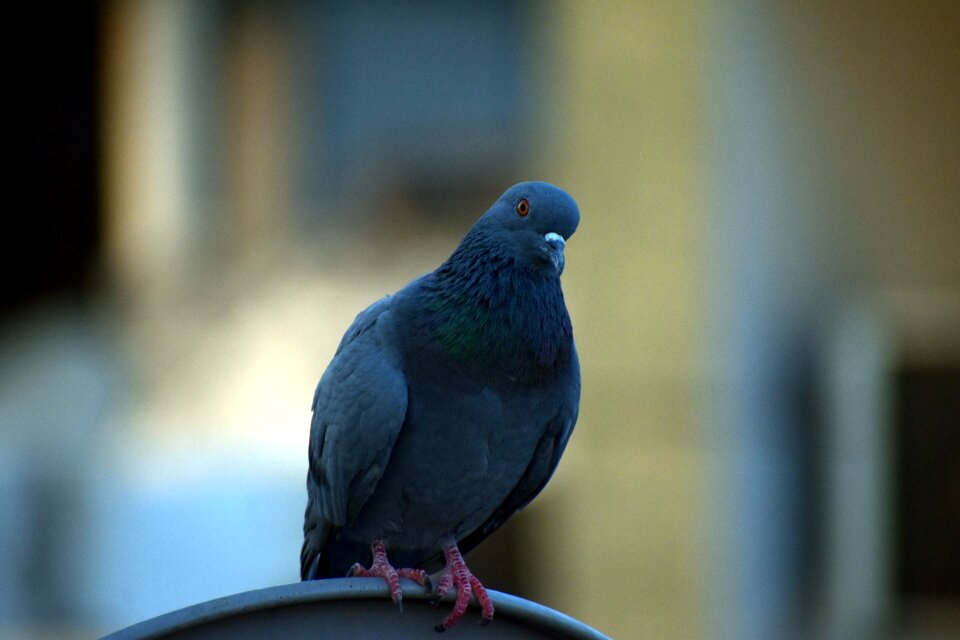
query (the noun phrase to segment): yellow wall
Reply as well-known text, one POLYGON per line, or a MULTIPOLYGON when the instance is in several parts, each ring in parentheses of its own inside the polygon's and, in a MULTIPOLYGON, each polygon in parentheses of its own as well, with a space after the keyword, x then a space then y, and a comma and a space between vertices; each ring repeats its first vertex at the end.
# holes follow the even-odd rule
POLYGON ((560 174, 554 178, 577 198, 583 215, 580 229, 569 245, 564 287, 574 321, 584 381, 580 423, 556 477, 541 499, 547 549, 543 558, 544 600, 616 637, 689 638, 702 636, 703 499, 704 453, 699 439, 702 377, 697 360, 703 346, 700 332, 705 166, 702 62, 704 11, 697 3, 567 3, 551 4, 558 50, 551 98, 554 147, 547 150, 547 166, 560 174))

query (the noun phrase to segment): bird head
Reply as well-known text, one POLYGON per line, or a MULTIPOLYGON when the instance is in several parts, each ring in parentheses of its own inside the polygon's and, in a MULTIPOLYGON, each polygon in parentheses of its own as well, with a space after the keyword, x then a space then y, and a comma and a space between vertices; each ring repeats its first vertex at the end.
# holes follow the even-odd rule
POLYGON ((524 262, 543 268, 553 268, 559 276, 564 266, 564 250, 566 241, 575 231, 579 222, 579 211, 576 202, 564 190, 545 182, 524 182, 509 188, 480 219, 475 226, 500 245, 501 250, 524 262))

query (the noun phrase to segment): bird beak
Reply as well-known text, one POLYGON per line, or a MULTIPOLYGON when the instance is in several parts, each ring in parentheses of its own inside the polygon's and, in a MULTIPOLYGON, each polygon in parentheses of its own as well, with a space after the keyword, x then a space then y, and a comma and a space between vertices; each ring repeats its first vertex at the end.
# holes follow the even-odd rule
POLYGON ((564 269, 564 255, 565 241, 562 236, 554 232, 550 232, 544 235, 545 243, 543 250, 553 264, 557 271, 558 277, 564 269))

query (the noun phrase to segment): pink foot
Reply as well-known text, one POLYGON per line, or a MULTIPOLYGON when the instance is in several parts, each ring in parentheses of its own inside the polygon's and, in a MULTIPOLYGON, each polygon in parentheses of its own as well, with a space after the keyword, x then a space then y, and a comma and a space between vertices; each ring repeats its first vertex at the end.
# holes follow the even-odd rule
POLYGON ((492 620, 494 613, 494 607, 484 587, 476 577, 468 569, 455 543, 443 548, 446 563, 441 573, 435 594, 438 600, 449 592, 452 587, 456 589, 456 598, 454 607, 450 614, 434 629, 438 632, 442 632, 453 626, 462 618, 466 611, 472 594, 476 596, 477 601, 482 609, 481 625, 487 624, 492 620))
POLYGON ((428 585, 428 577, 425 571, 419 569, 407 568, 395 569, 389 562, 383 540, 375 540, 371 546, 373 561, 369 569, 365 568, 358 563, 354 564, 348 572, 348 576, 363 577, 379 577, 385 579, 390 590, 392 600, 400 609, 402 614, 402 592, 399 581, 400 577, 410 578, 422 586, 428 585))

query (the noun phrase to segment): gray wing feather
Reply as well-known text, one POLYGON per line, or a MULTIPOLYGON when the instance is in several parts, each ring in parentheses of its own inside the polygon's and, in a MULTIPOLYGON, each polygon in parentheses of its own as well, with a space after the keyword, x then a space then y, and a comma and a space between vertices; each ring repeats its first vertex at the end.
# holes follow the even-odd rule
POLYGON ((531 502, 545 486, 558 466, 560 459, 572 433, 578 416, 580 389, 579 367, 574 350, 574 375, 568 390, 567 401, 548 425, 536 448, 535 453, 517 484, 508 496, 478 528, 464 537, 458 544, 462 553, 467 553, 500 527, 516 512, 531 502))
POLYGON ((346 333, 332 361, 320 380, 314 398, 309 450, 308 502, 304 528, 304 543, 301 553, 301 578, 315 577, 319 557, 332 532, 351 523, 379 482, 405 418, 407 403, 407 384, 395 352, 389 345, 390 297, 377 302, 359 315, 346 333))

